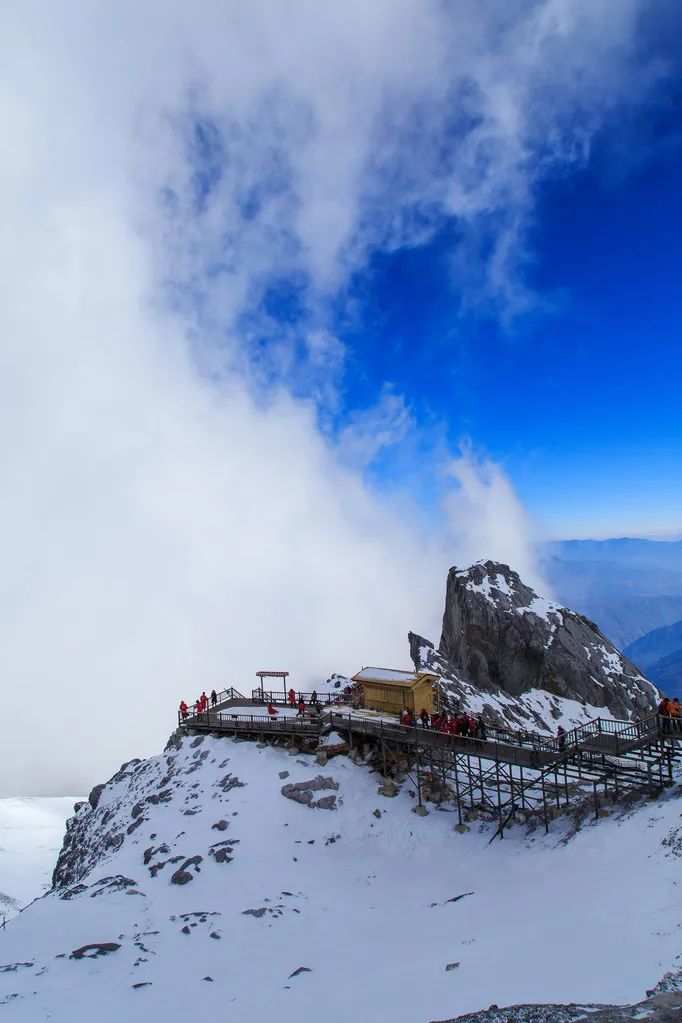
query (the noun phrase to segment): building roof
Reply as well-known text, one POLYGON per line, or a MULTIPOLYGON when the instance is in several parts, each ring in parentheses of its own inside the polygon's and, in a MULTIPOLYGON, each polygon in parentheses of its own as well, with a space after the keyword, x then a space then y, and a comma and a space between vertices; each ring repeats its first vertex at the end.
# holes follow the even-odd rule
POLYGON ((384 685, 391 685, 403 687, 411 687, 426 680, 436 680, 438 676, 432 673, 421 671, 410 671, 373 667, 365 667, 353 677, 351 681, 360 682, 372 682, 384 685))

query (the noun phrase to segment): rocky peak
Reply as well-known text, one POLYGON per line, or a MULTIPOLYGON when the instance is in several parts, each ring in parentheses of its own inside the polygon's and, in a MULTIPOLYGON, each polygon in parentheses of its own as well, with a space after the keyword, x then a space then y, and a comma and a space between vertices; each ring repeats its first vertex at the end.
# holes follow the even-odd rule
MULTIPOLYGON (((485 560, 465 569, 451 568, 448 575, 441 637, 437 653, 439 662, 456 677, 463 677, 476 688, 485 691, 500 690, 517 698, 537 688, 559 697, 606 709, 618 718, 640 717, 654 709, 658 695, 656 688, 601 633, 595 624, 583 616, 539 595, 507 565, 485 560)), ((420 641, 414 636, 412 646, 420 641)))

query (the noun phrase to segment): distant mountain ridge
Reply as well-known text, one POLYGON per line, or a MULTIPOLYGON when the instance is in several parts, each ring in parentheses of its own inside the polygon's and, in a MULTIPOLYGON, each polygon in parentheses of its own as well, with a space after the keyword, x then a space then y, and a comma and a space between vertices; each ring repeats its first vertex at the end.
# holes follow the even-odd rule
POLYGON ((634 538, 619 538, 606 540, 574 540, 553 542, 542 546, 539 553, 544 574, 553 592, 562 603, 574 608, 598 623, 603 633, 619 647, 625 647, 650 631, 682 619, 682 541, 657 541, 634 538))
POLYGON ((626 650, 627 654, 641 664, 653 681, 671 695, 679 695, 682 691, 682 619, 674 624, 653 630, 631 644, 626 650))

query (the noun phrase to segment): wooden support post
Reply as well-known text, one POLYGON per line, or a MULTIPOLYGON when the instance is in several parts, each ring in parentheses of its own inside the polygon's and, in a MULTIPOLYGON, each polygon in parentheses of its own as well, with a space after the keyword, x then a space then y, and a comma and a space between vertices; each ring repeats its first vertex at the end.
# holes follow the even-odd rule
POLYGON ((525 799, 525 791, 523 770, 523 766, 521 764, 519 768, 520 774, 520 789, 521 803, 522 809, 526 810, 525 799))
POLYGON ((482 761, 480 757, 478 759, 479 776, 479 780, 481 795, 481 803, 483 806, 485 802, 484 789, 483 775, 482 768, 482 761))
POLYGON ((501 806, 500 776, 499 765, 497 759, 495 763, 496 775, 497 808, 500 832, 500 838, 503 839, 502 811, 501 806))
POLYGON ((570 802, 569 795, 568 787, 568 783, 567 766, 565 761, 564 763, 564 790, 566 805, 568 807, 570 802))
POLYGON ((555 796, 557 810, 560 809, 560 800, 558 782, 558 769, 555 764, 554 769, 555 796))
POLYGON ((545 828, 545 833, 548 834, 549 827, 546 796, 545 775, 544 770, 541 773, 542 799, 543 803, 543 812, 545 828))
POLYGON ((472 784, 472 774, 470 758, 469 753, 466 754, 467 760, 467 770, 469 789, 469 793, 470 803, 471 809, 474 809, 473 787, 472 784))
POLYGON ((415 748, 416 756, 417 787, 418 791, 418 804, 421 808, 422 804, 421 779, 419 747, 417 744, 415 748))
POLYGON ((458 817, 458 822, 461 826, 462 822, 461 802, 458 770, 457 763, 457 756, 455 753, 454 760, 454 770, 455 786, 458 817))

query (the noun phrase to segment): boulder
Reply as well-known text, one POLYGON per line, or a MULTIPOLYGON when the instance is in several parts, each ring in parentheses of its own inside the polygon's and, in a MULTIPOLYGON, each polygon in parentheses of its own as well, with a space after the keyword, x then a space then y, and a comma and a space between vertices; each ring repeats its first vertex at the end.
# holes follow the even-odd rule
POLYGON ((78 960, 86 958, 97 958, 109 954, 118 950, 122 946, 118 943, 112 942, 102 942, 85 945, 73 951, 68 958, 78 960))
POLYGON ((377 789, 378 794, 387 798, 392 798, 398 795, 398 787, 394 782, 386 780, 377 789))
POLYGON ((196 855, 185 860, 181 867, 176 870, 171 877, 170 883, 177 885, 184 885, 191 881, 196 875, 187 868, 194 866, 198 872, 199 868, 199 864, 203 861, 203 856, 196 855))

